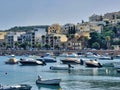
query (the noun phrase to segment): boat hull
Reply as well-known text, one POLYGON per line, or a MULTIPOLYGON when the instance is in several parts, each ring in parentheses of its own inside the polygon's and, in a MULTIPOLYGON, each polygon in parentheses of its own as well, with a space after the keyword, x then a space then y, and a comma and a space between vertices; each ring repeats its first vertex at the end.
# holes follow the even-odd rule
POLYGON ((71 68, 65 67, 61 67, 51 66, 50 69, 53 70, 69 70, 71 68))
POLYGON ((11 86, 2 86, 1 85, 0 90, 31 90, 32 86, 25 84, 19 84, 21 85, 11 86))
POLYGON ((49 85, 60 85, 61 79, 54 79, 50 80, 36 80, 36 84, 49 85))
POLYGON ((42 63, 38 63, 35 61, 18 61, 23 65, 44 65, 44 63, 40 62, 42 63))
POLYGON ((87 65, 85 66, 90 67, 98 67, 99 68, 103 66, 99 63, 95 61, 89 61, 84 63, 87 65))

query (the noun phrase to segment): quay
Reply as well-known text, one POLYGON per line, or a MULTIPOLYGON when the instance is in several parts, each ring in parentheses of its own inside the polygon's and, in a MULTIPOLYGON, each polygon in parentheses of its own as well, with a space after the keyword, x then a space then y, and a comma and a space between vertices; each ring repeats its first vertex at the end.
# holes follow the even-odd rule
POLYGON ((18 55, 42 55, 46 53, 53 53, 54 55, 58 55, 62 53, 78 53, 79 52, 84 54, 88 52, 96 53, 101 55, 107 53, 110 55, 115 56, 116 55, 120 55, 120 50, 0 50, 0 55, 9 55, 13 54, 18 55))

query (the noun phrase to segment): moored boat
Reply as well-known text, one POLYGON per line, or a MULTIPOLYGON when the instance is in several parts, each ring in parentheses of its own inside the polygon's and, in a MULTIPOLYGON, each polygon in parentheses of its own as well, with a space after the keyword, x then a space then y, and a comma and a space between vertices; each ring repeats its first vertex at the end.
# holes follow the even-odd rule
POLYGON ((40 61, 32 59, 21 59, 19 62, 23 65, 45 65, 45 62, 40 61))
POLYGON ((14 55, 11 55, 9 59, 6 61, 5 60, 5 64, 18 64, 18 60, 16 59, 14 55))
POLYGON ((39 75, 37 81, 36 79, 36 84, 47 85, 60 85, 61 79, 54 79, 44 80, 43 81, 40 77, 39 75))
POLYGON ((1 84, 0 89, 1 90, 31 90, 32 86, 31 86, 27 84, 19 84, 21 85, 8 86, 2 86, 1 84))
POLYGON ((103 66, 98 62, 95 60, 88 60, 90 61, 86 61, 85 63, 87 67, 99 67, 99 68, 103 66))
POLYGON ((61 59, 62 63, 67 64, 80 64, 82 62, 77 58, 66 58, 62 60, 61 59))
POLYGON ((37 58, 36 60, 48 63, 52 63, 57 61, 53 58, 48 56, 49 57, 45 57, 37 58))
POLYGON ((75 68, 69 64, 70 65, 60 66, 61 65, 57 66, 51 66, 50 69, 53 70, 70 70, 71 68, 75 68))

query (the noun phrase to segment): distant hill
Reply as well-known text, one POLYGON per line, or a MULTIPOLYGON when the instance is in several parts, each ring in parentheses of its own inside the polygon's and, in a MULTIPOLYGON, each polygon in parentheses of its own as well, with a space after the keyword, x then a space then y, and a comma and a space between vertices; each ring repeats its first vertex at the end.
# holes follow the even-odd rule
POLYGON ((18 32, 25 31, 25 32, 33 30, 36 28, 45 28, 46 30, 47 32, 47 30, 49 26, 50 25, 40 25, 36 26, 16 26, 11 28, 5 31, 9 31, 18 32))

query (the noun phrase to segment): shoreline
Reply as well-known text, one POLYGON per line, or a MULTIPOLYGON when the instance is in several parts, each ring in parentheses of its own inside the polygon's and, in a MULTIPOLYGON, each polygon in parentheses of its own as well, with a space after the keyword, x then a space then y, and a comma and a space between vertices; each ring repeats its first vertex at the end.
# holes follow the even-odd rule
POLYGON ((101 55, 107 53, 110 55, 115 56, 116 55, 120 55, 120 50, 65 50, 67 51, 63 50, 32 50, 34 51, 26 50, 0 50, 0 54, 1 56, 4 55, 9 55, 13 54, 18 55, 40 55, 41 56, 45 54, 46 53, 52 53, 54 55, 58 55, 62 53, 78 53, 79 52, 84 53, 91 52, 96 53, 101 55))

